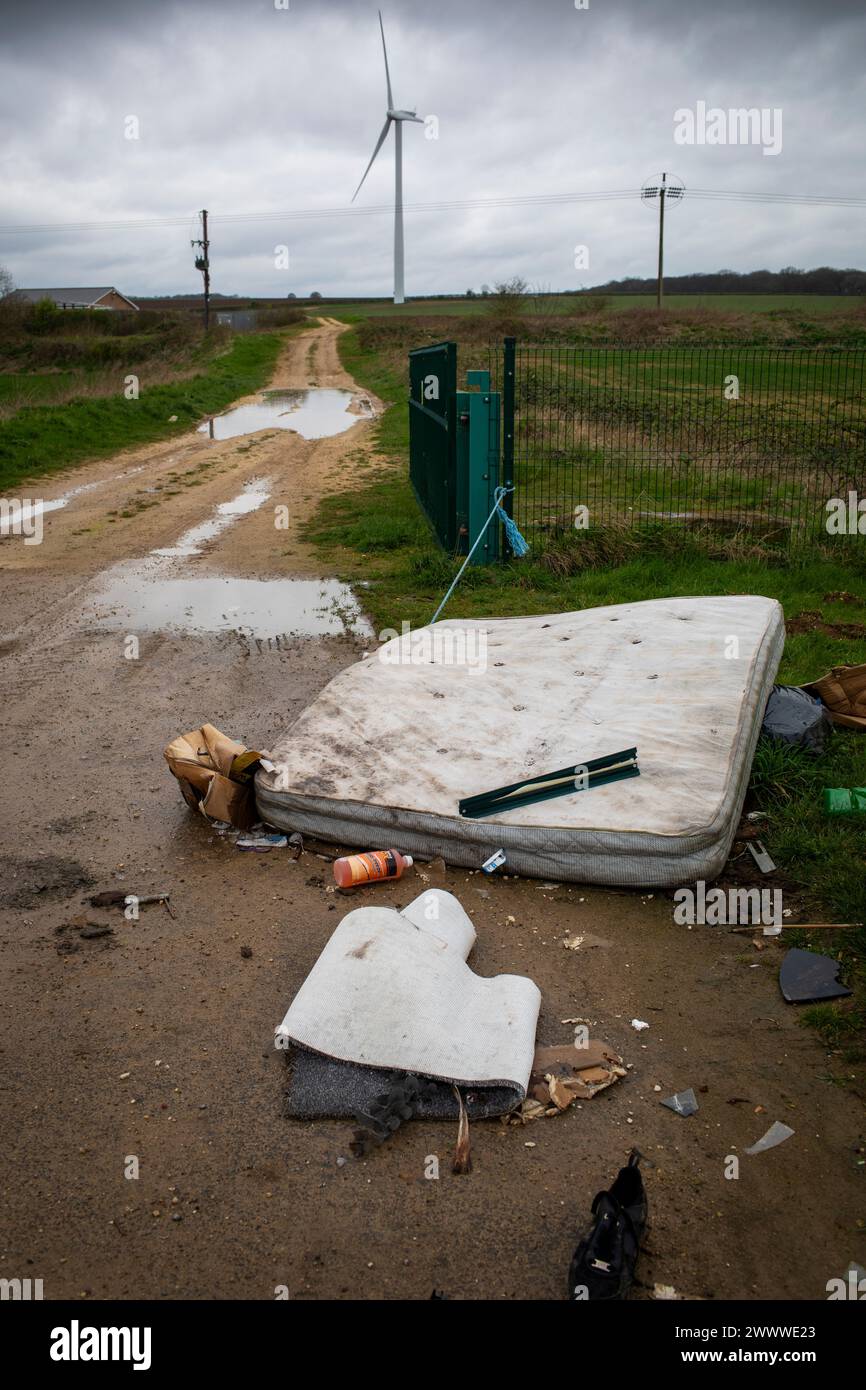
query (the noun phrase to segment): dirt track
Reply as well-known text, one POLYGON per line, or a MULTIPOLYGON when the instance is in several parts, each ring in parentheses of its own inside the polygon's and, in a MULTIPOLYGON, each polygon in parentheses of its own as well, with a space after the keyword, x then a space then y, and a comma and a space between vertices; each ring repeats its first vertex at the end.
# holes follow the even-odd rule
MULTIPOLYGON (((455 1298, 560 1298, 578 1224, 634 1143, 646 1154, 651 1229, 639 1271, 645 1297, 657 1280, 695 1298, 824 1298, 826 1281, 864 1253, 861 1107, 845 1072, 781 1000, 776 982, 780 951, 716 929, 673 925, 670 900, 452 873, 442 880, 472 911, 480 938, 471 963, 483 975, 516 970, 534 977, 543 994, 540 1040, 569 1042, 565 1018, 588 1017, 631 1067, 628 1078, 575 1111, 519 1129, 491 1122, 473 1126, 474 1173, 451 1176, 452 1126, 411 1123, 364 1163, 348 1158, 349 1124, 288 1122, 281 1111, 286 1059, 272 1048, 272 1031, 348 904, 327 890, 330 868, 316 856, 241 855, 186 810, 160 756, 167 739, 208 719, 251 745, 268 745, 336 671, 359 656, 352 637, 253 643, 236 636, 141 635, 139 660, 125 660, 121 632, 89 631, 80 614, 91 584, 107 567, 170 544, 253 478, 272 478, 271 503, 288 503, 291 529, 276 532, 270 506, 241 518, 190 563, 196 572, 267 578, 316 572, 302 524, 322 491, 343 485, 353 453, 370 447, 370 426, 362 421, 346 434, 310 444, 286 431, 216 444, 196 434, 79 469, 45 489, 48 498, 85 483, 100 484, 46 518, 43 545, 0 542, 3 598, 0 655, 7 746, 0 918, 3 953, 3 1277, 43 1278, 46 1298, 271 1298, 280 1284, 295 1298, 428 1298, 434 1287, 455 1298), (87 885, 142 893, 169 888, 176 917, 147 906, 137 923, 91 908, 86 916, 112 925, 111 936, 83 940, 68 923, 82 912, 87 885), (742 1159, 739 1181, 724 1179, 725 1158, 755 1141, 778 1118, 793 1127, 796 1137, 764 1156, 742 1159), (701 1113, 685 1121, 659 1105, 660 1094, 694 1086, 701 1113), (440 1181, 423 1177, 428 1154, 440 1157, 440 1181), (563 950, 562 937, 583 932, 580 950, 563 950), (139 1178, 123 1176, 130 1155, 138 1157, 139 1178), (649 1020, 649 1031, 634 1033, 631 1018, 649 1020)), ((334 323, 289 341, 273 386, 353 386, 339 367, 334 323)), ((425 885, 415 877, 374 891, 377 901, 405 903, 425 885)))

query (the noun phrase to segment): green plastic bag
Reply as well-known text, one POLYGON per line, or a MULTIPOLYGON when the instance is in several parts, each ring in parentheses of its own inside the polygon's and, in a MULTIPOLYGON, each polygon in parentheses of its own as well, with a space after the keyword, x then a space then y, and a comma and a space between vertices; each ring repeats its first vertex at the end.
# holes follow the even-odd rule
POLYGON ((866 788, 825 788, 823 793, 824 809, 828 814, 834 815, 861 812, 866 813, 866 788))

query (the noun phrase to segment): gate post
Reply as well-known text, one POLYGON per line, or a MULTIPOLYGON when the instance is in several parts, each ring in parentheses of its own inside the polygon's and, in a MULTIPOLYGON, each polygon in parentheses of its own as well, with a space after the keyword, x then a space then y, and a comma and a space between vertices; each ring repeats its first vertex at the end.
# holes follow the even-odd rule
MULTIPOLYGON (((499 479, 500 394, 490 390, 490 372, 486 370, 471 370, 466 373, 467 388, 478 387, 477 392, 470 389, 457 391, 457 494, 458 552, 467 554, 478 539, 490 516, 499 479)), ((494 518, 472 557, 472 564, 486 564, 498 559, 500 554, 498 521, 494 518)))
MULTIPOLYGON (((503 429, 502 452, 502 485, 510 489, 514 486, 515 406, 516 339, 512 337, 505 337, 503 347, 503 429)), ((513 517, 513 493, 509 490, 503 501, 503 509, 509 517, 513 517)), ((503 552, 509 553, 508 541, 503 537, 503 552)))

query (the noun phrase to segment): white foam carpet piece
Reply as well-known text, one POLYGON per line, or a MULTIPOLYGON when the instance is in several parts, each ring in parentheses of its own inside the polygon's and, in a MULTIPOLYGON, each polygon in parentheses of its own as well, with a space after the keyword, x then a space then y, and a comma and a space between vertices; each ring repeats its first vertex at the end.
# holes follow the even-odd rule
POLYGON ((510 869, 523 875, 638 887, 668 886, 717 877, 727 857, 740 815, 764 710, 785 645, 782 609, 775 600, 749 594, 652 600, 529 618, 443 622, 389 642, 334 678, 271 750, 276 771, 256 775, 259 814, 272 824, 368 849, 393 846, 418 857, 442 856, 451 864, 478 867, 496 848, 505 848, 510 869), (637 745, 641 776, 473 821, 458 816, 460 799, 637 745), (428 659, 414 659, 414 651, 428 637, 428 659), (468 651, 471 664, 453 657, 468 651))
POLYGON ((383 907, 364 907, 349 913, 338 925, 276 1031, 281 1046, 287 1041, 325 1056, 365 1066, 402 1071, 468 1086, 506 1086, 514 1089, 516 1104, 525 1096, 533 1060, 541 995, 532 980, 508 974, 484 979, 465 964, 476 938, 472 923, 456 898, 443 890, 430 889, 402 911, 383 907))

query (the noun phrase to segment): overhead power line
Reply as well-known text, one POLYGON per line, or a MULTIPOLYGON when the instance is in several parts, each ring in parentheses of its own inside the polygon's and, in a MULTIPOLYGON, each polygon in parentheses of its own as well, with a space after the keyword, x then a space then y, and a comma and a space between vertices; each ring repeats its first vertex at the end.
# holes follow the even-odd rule
MULTIPOLYGON (((640 197, 640 188, 527 195, 507 195, 459 200, 440 200, 405 204, 405 209, 417 212, 453 212, 505 208, 556 206, 589 202, 620 201, 640 197)), ((688 198, 694 199, 800 207, 866 208, 866 197, 802 192, 784 193, 688 188, 688 198)), ((365 217, 395 213, 392 202, 367 207, 345 206, 258 212, 211 213, 211 222, 224 225, 365 217)), ((0 234, 16 234, 58 231, 127 231, 189 226, 189 213, 184 214, 122 220, 104 219, 71 222, 0 224, 0 234)))

